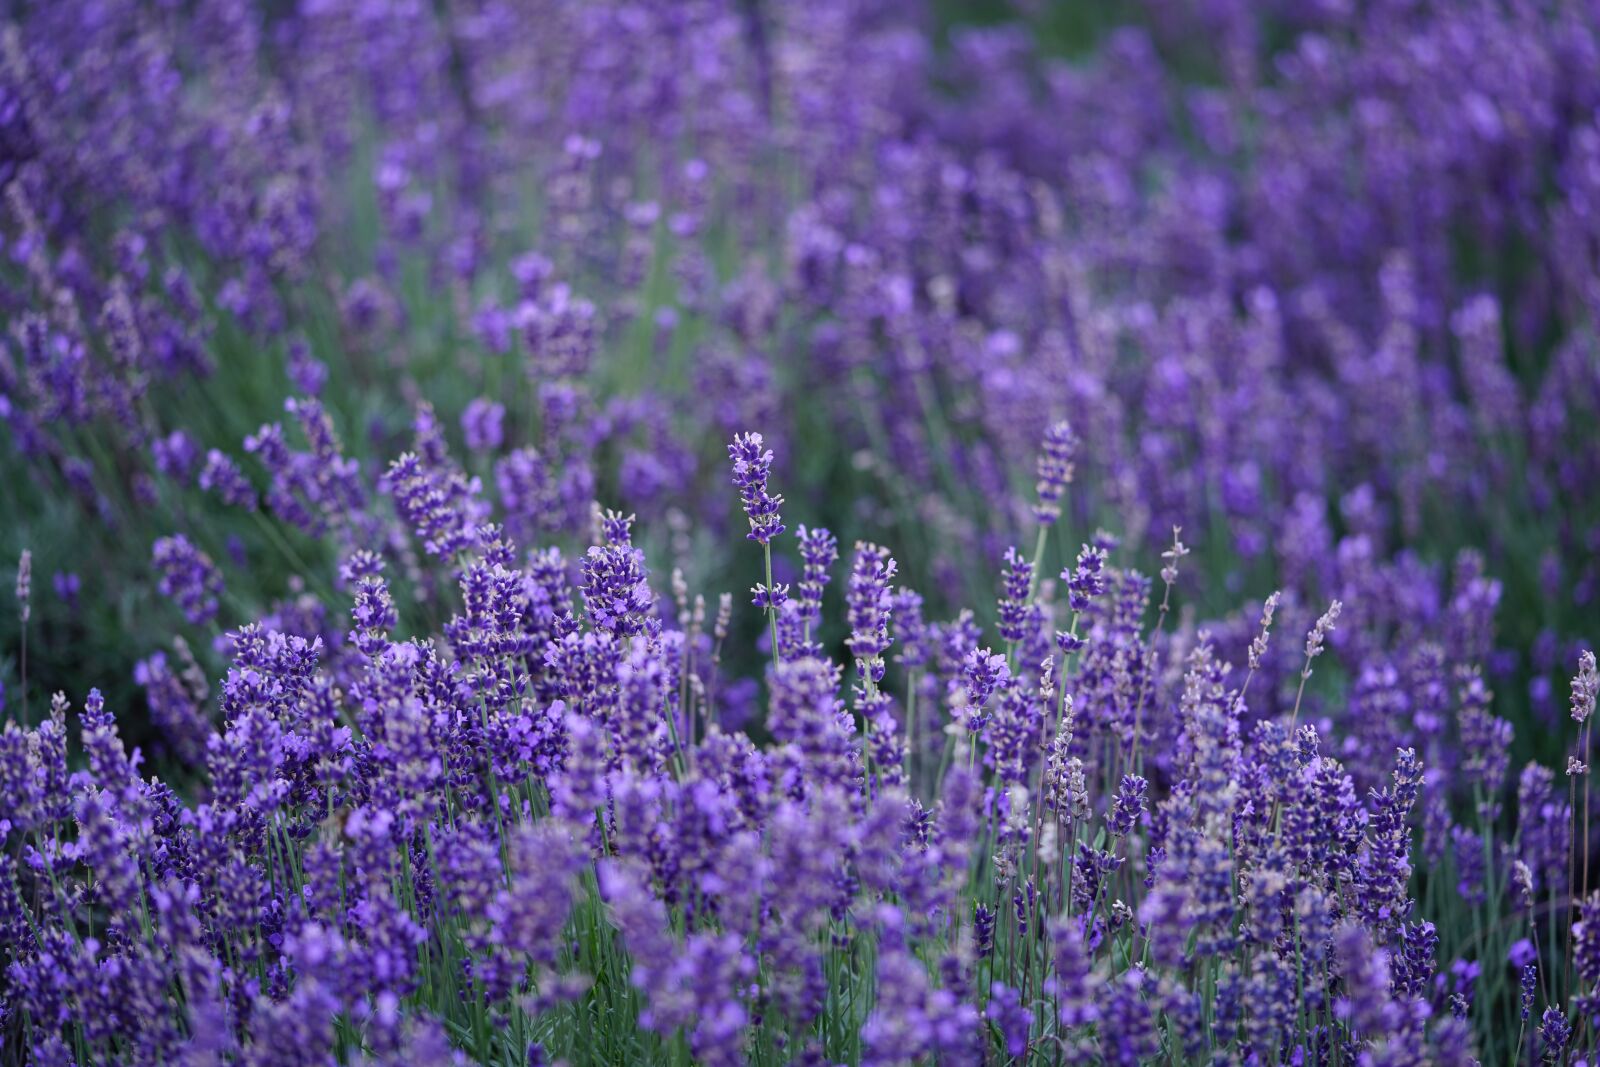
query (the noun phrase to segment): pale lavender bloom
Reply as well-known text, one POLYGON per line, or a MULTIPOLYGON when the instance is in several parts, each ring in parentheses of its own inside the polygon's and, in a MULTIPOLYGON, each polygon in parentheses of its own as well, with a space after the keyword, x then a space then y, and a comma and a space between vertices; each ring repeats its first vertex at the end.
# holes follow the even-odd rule
POLYGON ((31 613, 32 552, 25 548, 20 555, 16 574, 15 595, 19 605, 21 621, 26 625, 31 613))
POLYGON ((1311 672, 1311 661, 1322 655, 1327 637, 1334 629, 1334 625, 1341 613, 1343 606, 1339 600, 1335 599, 1330 604, 1328 608, 1318 619, 1315 625, 1308 634, 1305 645, 1306 665, 1303 672, 1307 678, 1311 672))
POLYGON ((1578 671, 1571 681, 1571 718, 1582 724, 1594 713, 1597 697, 1600 693, 1600 670, 1597 670, 1595 654, 1588 649, 1580 654, 1578 671))

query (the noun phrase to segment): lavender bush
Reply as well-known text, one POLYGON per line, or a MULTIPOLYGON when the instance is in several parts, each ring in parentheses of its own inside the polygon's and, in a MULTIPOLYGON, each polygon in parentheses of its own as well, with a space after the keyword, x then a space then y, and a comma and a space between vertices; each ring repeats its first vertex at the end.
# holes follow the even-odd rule
POLYGON ((0 668, 0 1058, 29 1063, 1593 1063, 1600 1040, 1600 871, 1591 865, 1589 732, 1600 682, 1590 644, 1600 583, 1600 356, 1594 332, 1600 235, 1600 10, 1581 2, 1138 2, 1117 13, 1029 3, 997 12, 883 3, 109 0, 7 7, 0 31, 0 548, 20 560, 0 668))

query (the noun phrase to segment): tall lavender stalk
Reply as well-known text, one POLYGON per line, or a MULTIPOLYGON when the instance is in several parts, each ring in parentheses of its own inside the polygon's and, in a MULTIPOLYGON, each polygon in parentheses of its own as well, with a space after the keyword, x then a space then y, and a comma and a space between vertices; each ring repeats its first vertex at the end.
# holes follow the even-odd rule
POLYGON ((784 498, 768 493, 768 479, 773 459, 773 451, 763 448, 763 437, 758 433, 748 432, 735 436, 728 449, 733 468, 732 475, 734 485, 739 488, 741 500, 750 528, 747 539, 760 543, 763 550, 765 582, 755 586, 753 603, 767 613, 774 661, 781 662, 782 657, 778 639, 778 610, 787 599, 787 587, 774 584, 771 551, 771 540, 785 530, 778 513, 784 498))

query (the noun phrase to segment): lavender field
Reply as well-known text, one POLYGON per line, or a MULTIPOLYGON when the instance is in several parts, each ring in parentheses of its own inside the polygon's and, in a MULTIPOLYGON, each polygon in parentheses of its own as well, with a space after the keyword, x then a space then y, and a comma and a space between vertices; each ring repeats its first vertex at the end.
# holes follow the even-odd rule
POLYGON ((1591 819, 1600 603, 1600 0, 0 0, 0 852, 0 1065, 308 1065, 1419 1065, 1600 1064, 1600 819, 1591 819))

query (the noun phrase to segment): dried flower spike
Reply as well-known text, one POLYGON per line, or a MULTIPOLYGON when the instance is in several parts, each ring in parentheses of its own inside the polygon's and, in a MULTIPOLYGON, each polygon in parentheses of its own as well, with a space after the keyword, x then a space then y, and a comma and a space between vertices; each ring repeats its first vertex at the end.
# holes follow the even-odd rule
POLYGON ((1600 671, 1597 671, 1596 656, 1592 650, 1585 650, 1580 654, 1578 672, 1571 681, 1570 715, 1572 719, 1581 724, 1585 722, 1595 711, 1597 697, 1600 693, 1600 671))

